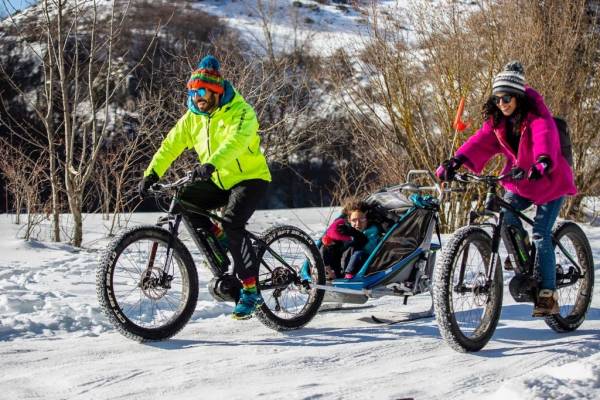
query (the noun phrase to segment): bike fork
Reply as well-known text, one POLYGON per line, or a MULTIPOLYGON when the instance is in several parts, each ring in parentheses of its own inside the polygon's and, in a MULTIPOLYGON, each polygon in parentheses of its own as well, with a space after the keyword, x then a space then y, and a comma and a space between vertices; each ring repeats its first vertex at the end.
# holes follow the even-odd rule
MULTIPOLYGON (((491 289, 498 264, 499 257, 498 257, 501 240, 501 233, 504 215, 504 211, 500 211, 497 225, 494 227, 492 235, 492 250, 487 273, 486 282, 486 286, 488 290, 492 290, 491 289)), ((488 299, 489 302, 489 296, 488 299)))
MULTIPOLYGON (((161 280, 168 274, 172 259, 172 250, 174 242, 174 239, 177 235, 178 230, 181 220, 181 216, 177 214, 174 221, 170 220, 168 221, 170 234, 169 239, 167 245, 166 254, 166 258, 164 266, 163 265, 161 280)), ((149 258, 146 267, 144 275, 145 280, 151 279, 152 274, 152 270, 154 267, 155 260, 158 247, 158 242, 154 241, 151 246, 149 258)))

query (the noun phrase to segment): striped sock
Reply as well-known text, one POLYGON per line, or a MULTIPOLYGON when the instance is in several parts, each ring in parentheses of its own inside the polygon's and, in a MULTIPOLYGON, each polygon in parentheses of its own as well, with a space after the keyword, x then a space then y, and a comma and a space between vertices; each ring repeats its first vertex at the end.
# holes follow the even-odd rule
POLYGON ((228 248, 228 239, 226 235, 224 230, 219 224, 213 223, 211 230, 215 237, 221 245, 225 250, 228 248))
POLYGON ((257 293, 256 279, 255 277, 251 277, 242 280, 243 290, 248 293, 257 293))

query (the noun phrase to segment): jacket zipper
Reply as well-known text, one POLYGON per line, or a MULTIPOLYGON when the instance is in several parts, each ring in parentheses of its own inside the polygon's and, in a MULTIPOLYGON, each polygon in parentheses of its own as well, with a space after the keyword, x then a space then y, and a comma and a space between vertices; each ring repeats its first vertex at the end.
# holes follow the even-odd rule
POLYGON ((236 158, 236 161, 240 172, 243 173, 243 171, 241 165, 239 161, 240 160, 236 158))
POLYGON ((207 126, 207 145, 209 157, 211 156, 210 138, 210 125, 211 117, 209 116, 206 118, 208 119, 207 126))
MULTIPOLYGON (((210 136, 210 125, 211 117, 210 115, 206 118, 208 119, 207 126, 207 145, 209 157, 211 156, 210 136)), ((220 177, 219 171, 217 170, 216 169, 217 177, 218 181, 221 187, 221 188, 225 189, 220 177)))
MULTIPOLYGON (((504 139, 497 129, 495 129, 495 134, 500 143, 504 148, 508 150, 510 154, 512 154, 515 160, 515 166, 518 161, 518 150, 517 153, 513 152, 512 148, 504 139)), ((520 144, 523 137, 523 133, 524 129, 525 128, 521 127, 521 132, 519 140, 519 145, 518 145, 520 148, 520 144)), ((505 123, 504 130, 504 136, 506 136, 507 135, 506 130, 506 125, 505 123)))

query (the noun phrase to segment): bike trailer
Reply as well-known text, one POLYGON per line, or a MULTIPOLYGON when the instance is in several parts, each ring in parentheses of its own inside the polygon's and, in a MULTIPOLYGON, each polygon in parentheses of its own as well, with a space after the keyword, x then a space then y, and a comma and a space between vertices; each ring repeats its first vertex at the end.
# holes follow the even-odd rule
POLYGON ((428 289, 435 262, 435 252, 440 248, 439 244, 431 242, 436 220, 436 214, 439 207, 437 199, 415 193, 409 197, 405 196, 401 190, 395 189, 383 189, 368 196, 365 201, 370 207, 367 213, 370 222, 378 224, 382 229, 383 235, 378 244, 352 279, 336 279, 328 283, 332 287, 332 291, 327 291, 324 301, 336 302, 363 303, 370 297, 389 294, 410 295, 421 293, 428 289), (365 293, 359 297, 355 295, 365 293))
MULTIPOLYGON (((399 191, 381 191, 368 196, 366 201, 371 207, 370 216, 373 221, 381 221, 380 225, 384 228, 385 234, 380 244, 366 261, 361 270, 364 276, 370 276, 380 271, 384 271, 417 251, 420 247, 429 250, 431 243, 431 237, 435 212, 437 205, 432 197, 428 196, 424 197, 414 194, 409 198, 399 191)), ((404 275, 410 275, 411 270, 407 270, 404 275)))

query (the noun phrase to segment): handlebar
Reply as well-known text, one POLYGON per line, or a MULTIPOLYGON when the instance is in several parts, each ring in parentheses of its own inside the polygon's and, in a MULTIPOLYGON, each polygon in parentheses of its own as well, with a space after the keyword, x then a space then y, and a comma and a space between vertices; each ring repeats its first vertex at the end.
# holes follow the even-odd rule
POLYGON ((431 171, 425 170, 410 170, 407 174, 406 183, 401 184, 385 188, 384 191, 409 191, 416 192, 426 190, 436 191, 438 194, 438 199, 441 201, 445 193, 456 192, 465 192, 465 188, 452 188, 444 182, 440 184, 435 176, 431 171), (423 186, 413 183, 414 178, 420 175, 426 175, 433 184, 429 186, 423 186))
POLYGON ((196 175, 194 170, 190 171, 186 171, 186 175, 172 183, 156 183, 151 186, 149 190, 149 194, 160 194, 171 190, 180 188, 186 184, 195 180, 195 175, 196 175))
POLYGON ((523 179, 523 171, 521 170, 513 169, 507 173, 496 176, 490 175, 479 175, 468 173, 456 173, 454 179, 459 182, 466 183, 483 183, 489 185, 494 185, 498 182, 506 179, 519 180, 523 179))

